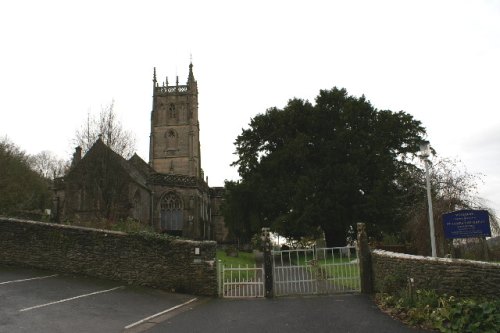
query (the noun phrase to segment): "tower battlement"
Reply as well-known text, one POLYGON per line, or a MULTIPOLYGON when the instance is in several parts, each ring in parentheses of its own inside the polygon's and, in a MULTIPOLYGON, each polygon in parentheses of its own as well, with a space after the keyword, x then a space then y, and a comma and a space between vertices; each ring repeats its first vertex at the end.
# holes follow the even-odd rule
POLYGON ((155 92, 158 96, 159 95, 176 94, 174 95, 184 94, 188 93, 189 89, 189 85, 184 85, 168 86, 162 85, 164 86, 156 86, 155 88, 155 92))

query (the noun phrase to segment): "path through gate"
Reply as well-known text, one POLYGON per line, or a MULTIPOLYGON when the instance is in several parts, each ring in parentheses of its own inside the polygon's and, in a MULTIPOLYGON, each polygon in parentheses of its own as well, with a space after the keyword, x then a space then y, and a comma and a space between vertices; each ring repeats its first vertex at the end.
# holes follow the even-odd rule
POLYGON ((273 267, 273 292, 275 296, 317 294, 326 294, 348 292, 360 292, 360 283, 359 262, 355 246, 348 246, 346 247, 322 248, 300 249, 277 251, 272 251, 273 267))
MULTIPOLYGON (((278 251, 271 251, 271 263, 273 279, 272 287, 274 296, 325 294, 352 292, 360 292, 360 273, 358 256, 355 246, 345 247, 299 249, 278 251)), ((230 298, 265 297, 265 274, 264 267, 258 266, 249 267, 235 266, 225 266, 220 261, 218 266, 219 288, 219 296, 230 298)))
POLYGON ((219 282, 219 296, 227 298, 239 298, 260 297, 264 297, 265 290, 264 285, 264 267, 250 266, 225 266, 220 261, 218 266, 219 282))

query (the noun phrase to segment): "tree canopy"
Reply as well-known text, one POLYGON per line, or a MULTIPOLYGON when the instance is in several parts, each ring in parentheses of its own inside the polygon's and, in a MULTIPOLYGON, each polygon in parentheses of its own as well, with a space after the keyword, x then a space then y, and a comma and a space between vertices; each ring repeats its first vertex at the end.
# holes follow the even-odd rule
POLYGON ((55 154, 50 151, 45 150, 33 155, 28 157, 28 161, 31 168, 33 170, 46 179, 52 179, 63 176, 69 167, 69 161, 58 158, 55 154))
POLYGON ((5 137, 0 140, 0 215, 20 216, 29 211, 36 210, 41 210, 50 207, 50 196, 49 185, 46 179, 30 168, 29 157, 17 146, 5 137))
POLYGON ((360 221, 368 223, 372 231, 392 230, 401 226, 403 219, 400 209, 407 198, 403 175, 415 167, 407 159, 418 150, 418 146, 426 132, 421 123, 405 112, 393 112, 389 110, 378 110, 364 97, 349 96, 345 89, 334 88, 330 90, 321 90, 314 105, 301 99, 291 99, 283 109, 271 108, 251 119, 249 128, 243 130, 235 142, 237 159, 232 165, 237 166, 241 181, 228 183, 225 210, 227 225, 234 231, 234 226, 242 226, 235 218, 246 222, 245 227, 256 233, 261 226, 269 226, 275 231, 287 237, 298 238, 324 232, 328 245, 345 245, 349 227, 360 221))

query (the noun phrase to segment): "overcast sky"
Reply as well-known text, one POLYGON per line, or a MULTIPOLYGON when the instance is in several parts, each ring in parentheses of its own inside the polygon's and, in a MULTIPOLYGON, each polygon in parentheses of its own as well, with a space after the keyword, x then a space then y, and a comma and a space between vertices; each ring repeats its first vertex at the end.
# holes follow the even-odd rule
POLYGON ((352 1, 164 1, 34 1, 1 1, 0 9, 0 137, 5 135, 31 155, 48 149, 62 158, 69 158, 74 148, 72 141, 75 132, 85 120, 88 112, 97 113, 113 100, 124 127, 136 134, 138 154, 148 161, 153 66, 162 82, 167 75, 172 83, 178 74, 181 85, 186 82, 191 53, 199 91, 199 117, 201 130, 202 164, 211 186, 222 186, 225 179, 237 179, 237 171, 228 165, 235 159, 233 142, 252 117, 272 106, 283 107, 290 98, 297 97, 313 101, 320 89, 343 87, 356 96, 364 94, 377 109, 404 110, 422 122, 427 129, 429 140, 440 156, 461 159, 469 172, 482 173, 484 182, 478 194, 500 213, 500 1, 352 1))

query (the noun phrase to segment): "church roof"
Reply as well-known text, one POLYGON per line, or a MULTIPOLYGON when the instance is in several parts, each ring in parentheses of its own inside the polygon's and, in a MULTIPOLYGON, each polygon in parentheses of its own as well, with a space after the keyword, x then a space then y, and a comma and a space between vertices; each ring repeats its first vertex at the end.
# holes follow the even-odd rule
POLYGON ((155 172, 153 168, 147 163, 138 155, 135 152, 134 155, 128 160, 129 164, 133 165, 142 175, 146 178, 151 174, 155 172))
POLYGON ((135 182, 145 188, 149 189, 146 184, 147 179, 152 170, 136 153, 128 160, 127 160, 117 153, 113 151, 110 147, 105 144, 101 138, 99 138, 82 158, 78 163, 76 163, 65 178, 70 177, 72 173, 81 168, 91 166, 107 157, 107 163, 108 162, 115 166, 120 166, 125 173, 135 182))

